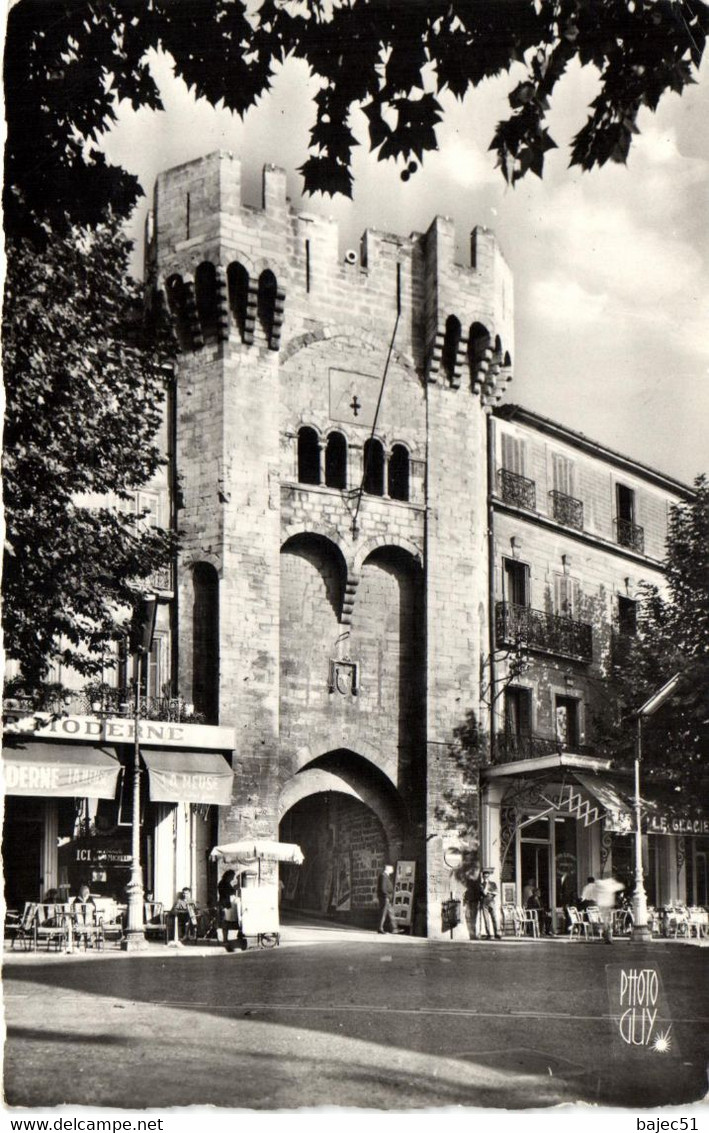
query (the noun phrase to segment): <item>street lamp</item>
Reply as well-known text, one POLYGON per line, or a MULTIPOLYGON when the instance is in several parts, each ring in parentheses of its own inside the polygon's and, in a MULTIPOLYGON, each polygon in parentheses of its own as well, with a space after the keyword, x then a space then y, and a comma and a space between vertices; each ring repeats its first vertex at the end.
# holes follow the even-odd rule
POLYGON ((146 948, 143 908, 143 880, 140 853, 140 744, 139 731, 141 679, 145 657, 149 654, 152 644, 157 606, 157 598, 142 599, 134 624, 136 665, 134 691, 134 748, 131 839, 131 864, 130 879, 126 887, 127 897, 127 923, 121 947, 125 951, 138 951, 146 948))
POLYGON ((632 940, 648 941, 651 937, 651 931, 648 925, 647 896, 645 891, 642 858, 641 804, 640 787, 640 765, 642 758, 642 722, 644 718, 652 715, 673 695, 682 674, 677 673, 657 692, 644 703, 636 714, 637 731, 634 769, 635 773, 634 806, 635 814, 635 885, 632 901, 634 925, 632 931, 632 940))

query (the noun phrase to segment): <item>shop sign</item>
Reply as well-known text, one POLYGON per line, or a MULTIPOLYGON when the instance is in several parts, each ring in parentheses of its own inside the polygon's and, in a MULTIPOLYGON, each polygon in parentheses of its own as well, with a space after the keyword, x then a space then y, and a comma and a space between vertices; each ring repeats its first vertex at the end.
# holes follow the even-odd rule
POLYGON ((75 857, 76 861, 88 863, 111 864, 130 864, 132 861, 132 855, 118 850, 86 848, 76 848, 75 853, 75 857))
MULTIPOLYGON (((56 717, 47 713, 36 713, 31 716, 8 721, 3 729, 7 735, 32 735, 41 738, 50 738, 109 743, 133 743, 135 738, 134 723, 133 719, 111 718, 104 720, 86 716, 70 716, 56 717)), ((235 730, 231 727, 146 720, 139 720, 138 737, 141 743, 167 747, 182 747, 194 749, 233 750, 235 743, 235 730)))
POLYGON ((113 798, 115 793, 118 764, 113 768, 64 764, 52 762, 23 763, 19 759, 14 762, 11 756, 5 756, 3 763, 5 790, 8 795, 113 798))
POLYGON ((646 829, 648 833, 674 835, 709 835, 709 817, 681 817, 667 812, 663 813, 654 813, 647 816, 646 823, 646 829))

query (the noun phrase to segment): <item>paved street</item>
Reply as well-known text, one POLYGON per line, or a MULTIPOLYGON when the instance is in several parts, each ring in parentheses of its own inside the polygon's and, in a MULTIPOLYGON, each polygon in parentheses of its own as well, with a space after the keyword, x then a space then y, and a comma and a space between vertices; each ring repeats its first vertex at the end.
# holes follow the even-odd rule
POLYGON ((394 1109, 455 1104, 528 1108, 578 1100, 643 1108, 693 1101, 705 1094, 707 1041, 706 949, 675 943, 602 945, 562 941, 483 943, 435 942, 293 927, 278 950, 229 954, 220 949, 152 949, 149 955, 128 956, 115 952, 70 956, 8 954, 4 969, 6 1020, 5 1089, 8 1104, 38 1107, 69 1103, 131 1108, 202 1104, 263 1109, 330 1104, 394 1109), (662 990, 655 1033, 672 1035, 666 1050, 622 1048, 606 988, 607 964, 626 968, 658 966, 662 990))

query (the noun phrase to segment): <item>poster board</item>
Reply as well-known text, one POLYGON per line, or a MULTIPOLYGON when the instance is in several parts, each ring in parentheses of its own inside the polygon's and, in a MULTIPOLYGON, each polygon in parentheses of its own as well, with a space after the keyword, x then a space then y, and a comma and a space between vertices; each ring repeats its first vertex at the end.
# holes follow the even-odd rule
POLYGON ((502 882, 502 905, 516 905, 516 884, 513 882, 502 882))
POLYGON ((393 910, 398 925, 403 928, 411 928, 413 923, 414 895, 415 889, 416 861, 398 860, 396 866, 394 881, 393 910))

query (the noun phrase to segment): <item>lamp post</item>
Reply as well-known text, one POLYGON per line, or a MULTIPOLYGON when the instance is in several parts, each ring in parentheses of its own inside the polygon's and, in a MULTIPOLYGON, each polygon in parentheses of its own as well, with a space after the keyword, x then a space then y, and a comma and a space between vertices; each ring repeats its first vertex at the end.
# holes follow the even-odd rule
POLYGON ((125 951, 136 951, 145 949, 147 945, 144 933, 143 894, 143 880, 140 850, 140 807, 141 803, 140 770, 140 738, 139 734, 141 681, 144 659, 151 650, 158 599, 143 599, 138 612, 136 631, 134 702, 133 706, 134 740, 131 845, 131 864, 130 879, 126 887, 128 901, 126 929, 121 947, 125 951))
POLYGON ((647 895, 645 889, 642 856, 641 802, 640 787, 640 766, 642 759, 642 723, 644 718, 652 715, 673 695, 682 674, 677 673, 657 692, 644 703, 636 714, 636 742, 634 768, 635 852, 635 884, 632 902, 634 922, 632 932, 632 940, 648 941, 651 937, 651 931, 648 925, 647 895))

